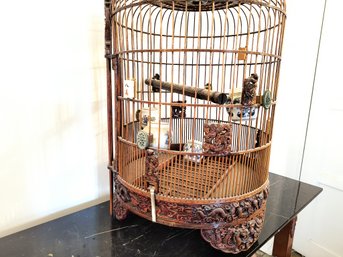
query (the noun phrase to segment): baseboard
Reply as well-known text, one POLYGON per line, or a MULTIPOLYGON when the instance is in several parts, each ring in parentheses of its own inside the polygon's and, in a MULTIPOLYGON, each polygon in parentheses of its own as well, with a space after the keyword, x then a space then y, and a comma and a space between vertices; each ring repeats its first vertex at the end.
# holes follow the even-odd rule
POLYGON ((43 217, 23 224, 18 225, 0 232, 0 238, 19 232, 33 227, 50 221, 73 213, 90 207, 104 202, 109 200, 109 196, 104 196, 97 199, 75 206, 72 207, 43 217))
POLYGON ((299 249, 295 248, 296 251, 298 251, 305 256, 312 257, 341 257, 342 255, 331 250, 330 250, 316 242, 312 240, 309 240, 307 249, 299 249))

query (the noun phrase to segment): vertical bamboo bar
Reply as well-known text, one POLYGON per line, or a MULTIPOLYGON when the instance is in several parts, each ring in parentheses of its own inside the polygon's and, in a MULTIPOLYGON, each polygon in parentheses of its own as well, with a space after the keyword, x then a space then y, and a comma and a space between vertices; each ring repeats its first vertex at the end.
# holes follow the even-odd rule
POLYGON ((209 185, 210 177, 209 170, 210 172, 210 165, 209 161, 210 162, 212 157, 208 157, 206 161, 206 165, 204 165, 204 167, 205 169, 206 167, 205 172, 206 170, 205 175, 206 173, 205 177, 206 175, 205 182, 205 190, 204 194, 206 195, 208 191, 209 192, 210 189, 208 185, 209 185))
POLYGON ((232 170, 232 166, 230 164, 230 156, 226 156, 222 157, 222 169, 221 176, 220 181, 221 179, 219 190, 220 190, 219 197, 222 198, 226 197, 226 192, 228 185, 230 174, 232 170))
MULTIPOLYGON (((110 15, 111 17, 112 6, 109 0, 105 0, 105 47, 106 67, 107 97, 107 118, 108 140, 108 166, 114 166, 114 157, 113 146, 114 148, 113 141, 113 118, 112 86, 111 65, 112 43, 111 36, 112 38, 112 25, 110 15)), ((110 191, 110 215, 112 215, 113 209, 113 171, 109 169, 110 191)))

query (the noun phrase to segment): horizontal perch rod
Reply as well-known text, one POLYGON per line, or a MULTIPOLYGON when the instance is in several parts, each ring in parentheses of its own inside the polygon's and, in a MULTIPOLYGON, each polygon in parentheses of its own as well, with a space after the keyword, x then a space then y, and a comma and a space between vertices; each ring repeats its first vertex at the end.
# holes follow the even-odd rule
POLYGON ((196 97, 197 99, 208 100, 214 103, 220 104, 224 104, 227 102, 228 98, 226 94, 215 91, 211 91, 203 88, 198 88, 189 86, 185 86, 177 84, 172 84, 168 82, 164 82, 156 79, 146 79, 144 84, 150 85, 154 88, 153 89, 157 91, 161 89, 166 90, 170 92, 173 91, 173 93, 183 94, 190 97, 196 97))

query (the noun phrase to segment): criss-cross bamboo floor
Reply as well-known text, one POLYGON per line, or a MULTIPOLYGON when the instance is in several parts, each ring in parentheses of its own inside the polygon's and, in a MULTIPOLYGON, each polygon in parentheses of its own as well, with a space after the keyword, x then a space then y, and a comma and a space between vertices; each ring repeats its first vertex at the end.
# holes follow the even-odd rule
MULTIPOLYGON (((192 162, 180 155, 170 155, 166 154, 159 157, 158 180, 159 178, 159 194, 164 196, 184 198, 201 199, 221 198, 240 195, 253 190, 262 185, 265 181, 265 177, 254 169, 254 165, 250 165, 228 158, 211 157, 203 158, 200 163, 192 162)), ((134 160, 127 164, 123 173, 123 178, 132 185, 140 188, 144 188, 145 155, 134 160)))

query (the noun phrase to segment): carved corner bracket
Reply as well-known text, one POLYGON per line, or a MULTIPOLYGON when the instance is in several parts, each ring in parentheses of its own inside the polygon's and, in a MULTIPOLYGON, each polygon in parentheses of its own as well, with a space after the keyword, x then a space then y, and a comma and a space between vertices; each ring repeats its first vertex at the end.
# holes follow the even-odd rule
POLYGON ((211 246, 226 253, 237 253, 248 250, 257 240, 260 233, 262 229, 264 220, 264 215, 260 215, 250 220, 245 223, 234 226, 223 227, 211 229, 202 229, 201 232, 203 239, 211 244, 211 246))
POLYGON ((113 204, 113 212, 117 220, 123 220, 126 218, 129 211, 124 205, 123 203, 131 201, 131 199, 130 195, 128 191, 119 181, 117 177, 117 172, 114 172, 114 178, 113 176, 115 189, 114 191, 113 204))

